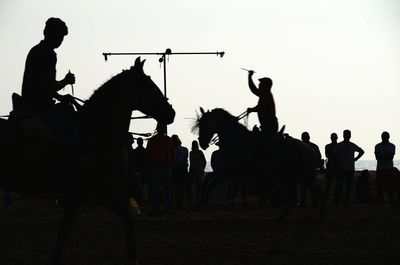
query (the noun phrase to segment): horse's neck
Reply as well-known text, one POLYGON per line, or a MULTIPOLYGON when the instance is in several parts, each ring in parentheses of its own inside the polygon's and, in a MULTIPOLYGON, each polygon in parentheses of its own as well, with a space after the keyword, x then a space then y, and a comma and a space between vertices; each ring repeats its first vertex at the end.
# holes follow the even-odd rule
POLYGON ((221 128, 223 128, 217 133, 220 139, 220 141, 230 149, 234 149, 236 150, 239 148, 245 147, 249 145, 251 139, 250 138, 251 136, 249 131, 239 123, 233 123, 229 124, 222 124, 221 128))
POLYGON ((83 129, 84 133, 94 134, 98 137, 103 138, 107 138, 111 137, 110 141, 114 136, 125 137, 129 127, 131 111, 127 100, 120 91, 120 87, 103 87, 104 91, 97 91, 95 95, 85 104, 80 112, 80 122, 83 129))

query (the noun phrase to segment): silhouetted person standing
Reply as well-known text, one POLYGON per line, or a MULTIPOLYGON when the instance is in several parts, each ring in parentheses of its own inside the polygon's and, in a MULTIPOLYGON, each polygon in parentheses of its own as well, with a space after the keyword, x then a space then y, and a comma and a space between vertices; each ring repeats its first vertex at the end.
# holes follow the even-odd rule
POLYGON ((317 164, 317 169, 320 169, 322 165, 321 164, 322 156, 319 147, 314 143, 310 141, 310 136, 308 132, 303 132, 301 136, 302 141, 312 148, 314 152, 317 164))
POLYGON ((147 145, 146 149, 148 153, 150 166, 151 193, 152 199, 152 213, 157 214, 159 213, 160 203, 160 195, 161 189, 164 198, 163 203, 168 214, 171 208, 171 169, 174 157, 174 145, 171 138, 166 135, 167 131, 167 125, 162 123, 158 123, 156 128, 157 134, 149 139, 147 145))
POLYGON ((334 204, 338 204, 342 199, 345 204, 349 203, 350 197, 352 191, 354 175, 355 171, 355 162, 364 155, 364 150, 355 144, 350 142, 351 134, 351 130, 343 130, 343 136, 344 140, 336 145, 335 150, 335 155, 337 156, 338 162, 339 173, 338 174, 337 183, 334 200, 334 204), (356 157, 354 154, 358 153, 356 157), (343 188, 345 189, 343 193, 343 188))
POLYGON ((395 145, 389 142, 390 137, 389 133, 385 131, 381 135, 382 142, 377 144, 375 147, 375 156, 377 161, 376 176, 376 181, 378 205, 383 202, 383 196, 384 192, 387 192, 389 199, 391 205, 394 202, 393 197, 394 175, 393 164, 393 160, 395 153, 395 145))
POLYGON ((132 146, 134 142, 134 140, 133 136, 129 133, 128 132, 127 138, 128 164, 127 168, 126 181, 125 179, 128 197, 128 198, 132 198, 136 199, 139 204, 142 204, 143 201, 142 188, 140 180, 140 175, 138 171, 137 170, 136 163, 135 152, 132 146))
MULTIPOLYGON (((189 168, 189 174, 191 181, 191 183, 194 183, 195 189, 195 197, 197 201, 200 197, 200 190, 201 182, 205 172, 206 162, 206 160, 203 152, 199 149, 199 145, 197 141, 195 139, 192 143, 191 150, 189 154, 190 165, 189 168)), ((190 199, 192 199, 192 196, 190 196, 190 199)))
POLYGON ((326 179, 326 196, 328 197, 330 193, 332 180, 337 177, 338 169, 338 164, 337 158, 335 154, 335 150, 337 143, 338 137, 336 133, 332 133, 330 136, 331 142, 325 146, 325 156, 327 160, 326 167, 325 177, 326 179))
MULTIPOLYGON (((321 163, 320 162, 322 157, 318 146, 310 141, 310 136, 308 132, 303 132, 301 136, 302 141, 313 149, 317 168, 315 168, 316 172, 320 167, 321 163)), ((305 188, 302 184, 301 191, 301 197, 300 206, 306 206, 307 204, 307 190, 305 190, 305 188)), ((316 198, 312 198, 314 205, 316 202, 316 198)))
POLYGON ((59 134, 68 138, 75 133, 75 129, 69 120, 60 108, 56 107, 54 99, 68 101, 72 101, 70 95, 63 96, 57 93, 59 90, 63 89, 66 85, 75 83, 75 76, 71 73, 67 73, 64 79, 56 81, 56 72, 57 56, 54 50, 60 46, 64 38, 68 33, 68 29, 66 25, 61 19, 52 17, 47 20, 44 30, 44 39, 38 44, 32 48, 28 54, 26 61, 22 87, 22 97, 25 104, 59 134))
POLYGON ((136 141, 137 146, 133 151, 133 160, 135 171, 139 173, 140 177, 140 180, 142 187, 145 185, 147 186, 147 196, 150 196, 150 188, 148 168, 149 166, 148 157, 146 151, 146 150, 143 145, 143 138, 139 137, 138 137, 136 141))
POLYGON ((258 89, 255 85, 252 78, 254 71, 249 71, 248 78, 248 84, 251 91, 254 94, 259 98, 257 106, 247 109, 248 113, 257 112, 261 130, 262 133, 269 138, 275 134, 278 130, 278 122, 276 116, 276 112, 274 99, 271 90, 273 83, 271 79, 267 77, 259 79, 260 83, 258 89))
POLYGON ((183 206, 183 203, 185 196, 188 202, 190 193, 187 189, 191 188, 189 181, 188 172, 188 154, 189 152, 187 148, 183 146, 181 141, 178 135, 172 135, 172 139, 174 143, 175 149, 174 156, 174 160, 172 169, 172 173, 173 189, 175 197, 175 202, 177 207, 180 208, 183 206))

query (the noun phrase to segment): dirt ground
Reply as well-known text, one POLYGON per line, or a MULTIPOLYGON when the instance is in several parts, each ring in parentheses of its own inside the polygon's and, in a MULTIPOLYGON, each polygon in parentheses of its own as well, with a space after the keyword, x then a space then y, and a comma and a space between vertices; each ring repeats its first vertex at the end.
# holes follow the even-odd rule
MULTIPOLYGON (((280 210, 268 207, 259 208, 252 204, 246 208, 238 204, 230 208, 219 210, 208 210, 200 212, 185 210, 175 212, 168 221, 165 216, 151 217, 144 215, 137 216, 137 228, 138 256, 139 264, 211 264, 328 264, 364 264, 400 264, 400 207, 378 206, 371 204, 353 204, 336 208, 328 207, 328 219, 325 223, 319 222, 316 209, 295 209, 289 216, 286 222, 277 222, 275 218, 280 210)), ((26 265, 47 264, 55 239, 56 227, 61 215, 61 208, 52 201, 35 199, 13 194, 12 207, 8 209, 0 208, 0 264, 13 265, 26 265)), ((126 257, 124 250, 124 236, 122 226, 117 218, 106 209, 99 207, 84 207, 65 249, 65 265, 106 265, 123 264, 126 257)))

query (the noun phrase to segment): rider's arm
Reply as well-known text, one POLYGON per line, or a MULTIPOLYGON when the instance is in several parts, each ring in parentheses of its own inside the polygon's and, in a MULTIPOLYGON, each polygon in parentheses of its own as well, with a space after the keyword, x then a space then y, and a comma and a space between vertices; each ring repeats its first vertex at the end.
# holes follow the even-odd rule
POLYGON ((249 71, 248 80, 248 84, 251 91, 251 92, 257 96, 259 96, 259 92, 252 79, 252 76, 254 72, 253 71, 249 71))
POLYGON ((71 85, 75 83, 75 77, 73 73, 68 72, 64 78, 65 79, 59 80, 61 81, 56 81, 55 87, 56 91, 56 92, 62 89, 67 85, 71 84, 71 85))
POLYGON ((258 110, 258 106, 254 106, 256 107, 248 108, 247 111, 248 113, 257 112, 258 110))

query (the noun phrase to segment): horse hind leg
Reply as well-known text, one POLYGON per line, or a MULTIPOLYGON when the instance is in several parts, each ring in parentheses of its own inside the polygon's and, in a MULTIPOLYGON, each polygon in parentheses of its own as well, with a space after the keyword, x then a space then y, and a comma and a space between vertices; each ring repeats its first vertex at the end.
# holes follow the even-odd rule
POLYGON ((75 222, 80 208, 78 205, 66 205, 68 206, 64 206, 64 210, 63 214, 62 219, 59 225, 57 238, 54 250, 52 256, 51 255, 50 265, 60 265, 61 263, 63 249, 66 241, 70 233, 71 229, 75 222))

